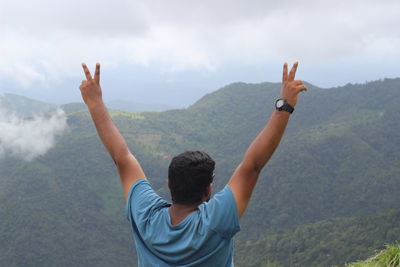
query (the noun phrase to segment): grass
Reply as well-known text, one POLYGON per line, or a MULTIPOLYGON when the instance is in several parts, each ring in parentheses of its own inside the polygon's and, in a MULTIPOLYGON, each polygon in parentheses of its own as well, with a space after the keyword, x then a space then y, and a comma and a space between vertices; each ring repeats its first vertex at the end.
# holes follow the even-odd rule
POLYGON ((140 115, 137 113, 128 112, 124 111, 114 110, 109 110, 109 113, 112 118, 121 116, 122 117, 128 117, 132 119, 144 119, 144 116, 140 115))
POLYGON ((386 248, 370 258, 364 261, 361 261, 349 264, 346 264, 346 267, 399 267, 400 265, 400 244, 396 244, 398 245, 386 245, 386 248))

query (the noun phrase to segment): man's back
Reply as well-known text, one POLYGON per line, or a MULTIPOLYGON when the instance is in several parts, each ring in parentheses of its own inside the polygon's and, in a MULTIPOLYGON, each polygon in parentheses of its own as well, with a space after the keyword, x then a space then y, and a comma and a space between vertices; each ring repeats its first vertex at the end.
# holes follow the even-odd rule
POLYGON ((233 266, 233 237, 240 229, 238 212, 233 194, 228 185, 208 202, 202 204, 177 225, 172 225, 168 210, 170 205, 154 192, 147 180, 143 179, 135 183, 129 192, 126 210, 127 218, 132 224, 138 256, 139 266, 233 266))

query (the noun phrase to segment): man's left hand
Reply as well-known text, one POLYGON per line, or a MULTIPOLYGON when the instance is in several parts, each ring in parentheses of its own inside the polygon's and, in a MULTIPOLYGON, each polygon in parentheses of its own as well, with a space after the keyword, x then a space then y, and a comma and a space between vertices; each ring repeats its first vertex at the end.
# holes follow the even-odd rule
POLYGON ((82 66, 87 80, 83 80, 79 88, 80 88, 81 94, 84 101, 86 105, 90 108, 103 103, 102 96, 102 92, 100 84, 100 63, 96 63, 96 68, 94 78, 92 78, 91 74, 86 64, 82 62, 82 66))

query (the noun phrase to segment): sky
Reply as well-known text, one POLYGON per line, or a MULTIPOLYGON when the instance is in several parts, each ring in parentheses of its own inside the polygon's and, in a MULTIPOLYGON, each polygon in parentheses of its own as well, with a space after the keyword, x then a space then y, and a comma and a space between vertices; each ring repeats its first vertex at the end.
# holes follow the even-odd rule
POLYGON ((105 100, 123 100, 151 104, 161 104, 177 107, 185 107, 193 103, 204 95, 230 83, 239 81, 251 83, 280 81, 283 62, 300 61, 297 78, 325 88, 386 78, 400 77, 400 15, 400 0, 347 0, 325 1, 309 0, 295 1, 283 0, 277 1, 193 0, 155 0, 151 1, 117 0, 112 1, 100 0, 0 0, 0 92, 14 93, 53 103, 63 103, 81 101, 78 87, 83 77, 80 62, 86 62, 92 69, 97 61, 102 65, 102 87, 105 100))

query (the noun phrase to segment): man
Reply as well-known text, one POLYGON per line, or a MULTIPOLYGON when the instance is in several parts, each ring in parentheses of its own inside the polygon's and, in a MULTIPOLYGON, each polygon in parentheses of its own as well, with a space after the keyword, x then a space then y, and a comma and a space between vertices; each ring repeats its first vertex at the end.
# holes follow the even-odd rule
POLYGON ((208 154, 198 151, 187 151, 173 158, 169 167, 168 184, 172 198, 172 204, 168 203, 157 195, 146 180, 146 176, 139 163, 130 151, 124 139, 112 121, 102 100, 102 93, 100 85, 100 65, 96 64, 95 74, 93 78, 86 65, 82 64, 86 78, 80 86, 82 97, 88 108, 100 137, 117 167, 119 173, 124 195, 127 201, 126 212, 128 219, 132 225, 138 257, 139 266, 207 266, 214 267, 233 266, 233 236, 240 230, 239 219, 245 211, 260 173, 262 169, 278 146, 292 112, 297 103, 298 95, 301 91, 307 90, 303 82, 295 79, 298 64, 296 61, 288 74, 287 63, 284 63, 281 93, 281 98, 277 100, 275 104, 276 108, 265 127, 250 145, 244 156, 242 161, 236 169, 224 189, 211 198, 211 187, 215 163, 208 154))

